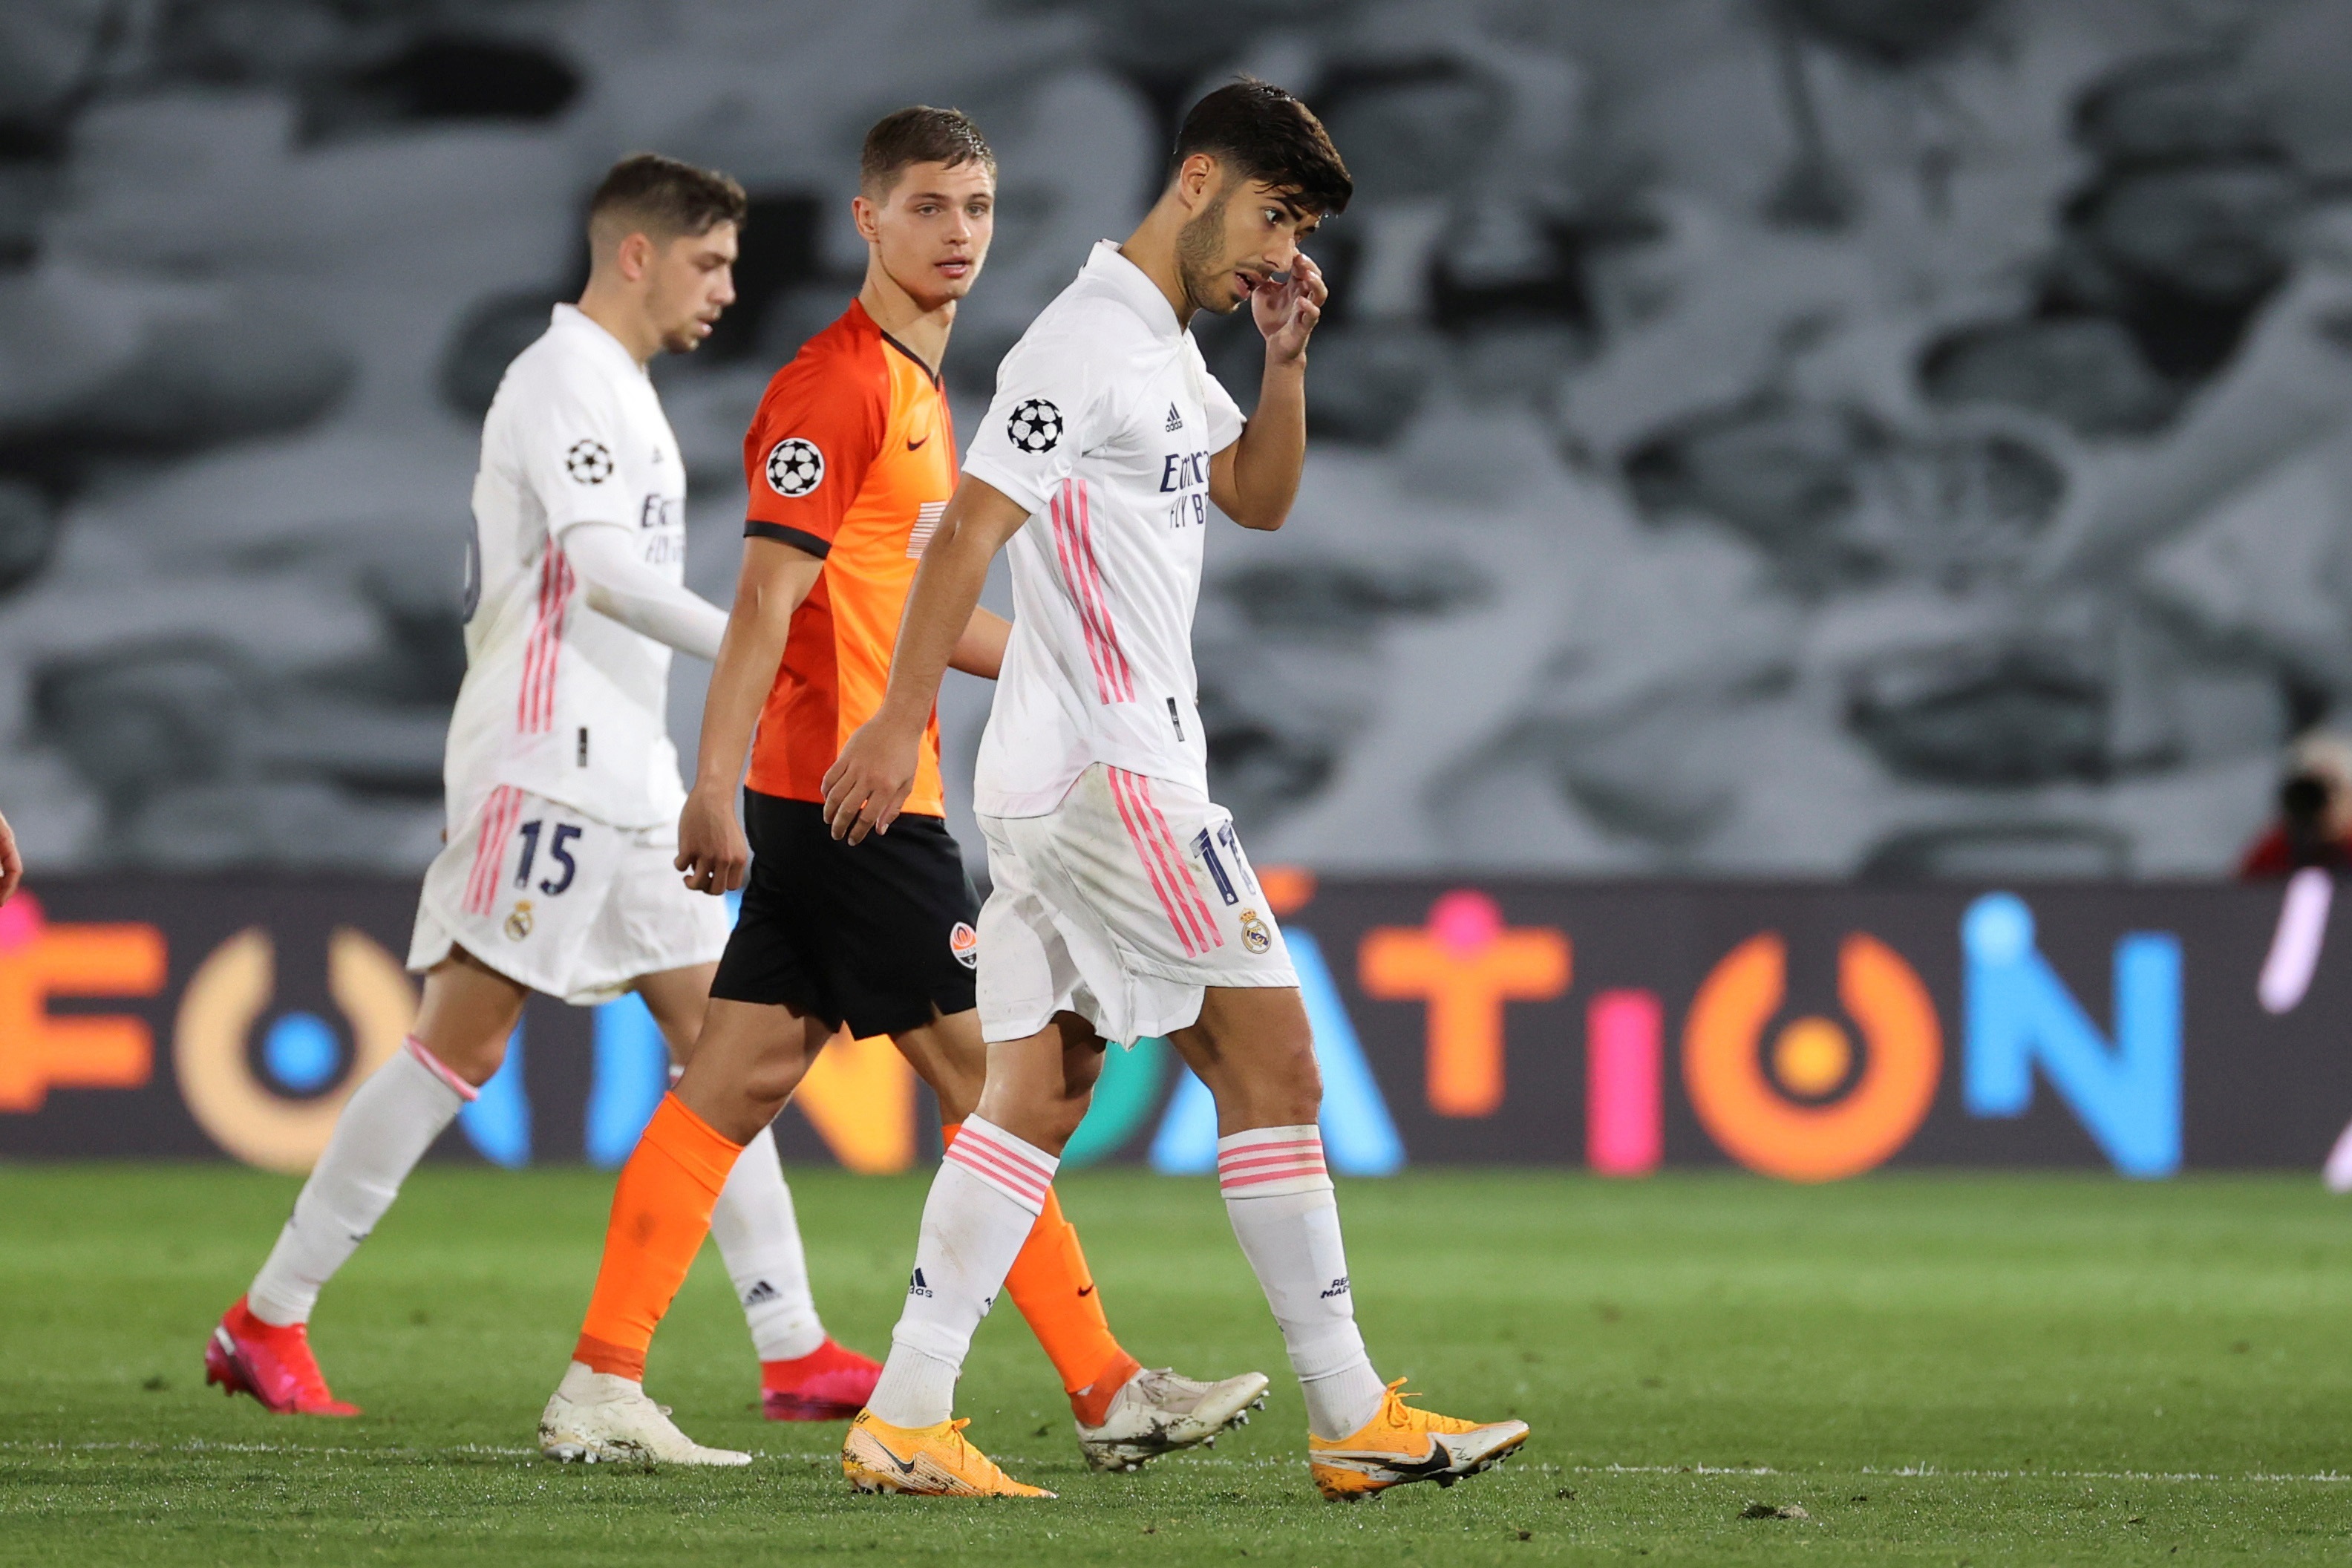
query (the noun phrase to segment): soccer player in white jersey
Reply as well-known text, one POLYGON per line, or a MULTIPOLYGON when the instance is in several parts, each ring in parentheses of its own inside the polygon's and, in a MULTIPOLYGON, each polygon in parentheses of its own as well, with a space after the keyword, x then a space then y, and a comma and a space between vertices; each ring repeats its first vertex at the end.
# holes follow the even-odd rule
POLYGON ((912 590, 883 704, 845 742, 825 782, 827 821, 852 843, 890 827, 915 774, 918 738, 950 656, 1000 548, 1008 552, 1016 613, 976 772, 975 796, 994 884, 981 918, 977 1002, 991 1056, 982 1100, 930 1187, 914 1277, 881 1381, 845 1439, 843 1469, 860 1489, 1035 1495, 971 1448, 950 1416, 960 1365, 1087 1104, 1107 1043, 1165 1034, 1214 1096, 1220 1115, 1219 1173, 1231 1223, 1277 1320, 1307 1405, 1311 1474, 1327 1498, 1354 1498, 1413 1479, 1449 1482, 1493 1465, 1526 1440, 1524 1423, 1474 1424, 1412 1409, 1375 1374, 1354 1321, 1349 1276, 1318 1129, 1319 1086, 1307 1020, 1283 940, 1226 813, 1210 801, 1190 638, 1211 505, 1249 529, 1278 528, 1294 500, 1305 457, 1305 353, 1326 289, 1297 242, 1349 199, 1352 182, 1318 121, 1286 92, 1246 79, 1209 95, 1186 118, 1165 192, 1125 245, 1105 242, 1013 349, 912 590), (1266 342, 1261 398, 1248 422, 1207 371, 1186 328, 1198 310, 1229 312, 1247 302, 1266 342))
MULTIPOLYGON (((448 843, 425 875, 408 964, 425 974, 423 1001, 407 1047, 355 1090, 266 1264, 207 1342, 207 1379, 283 1414, 356 1415, 332 1396, 309 1347, 305 1327, 320 1289, 390 1207, 407 1173, 499 1067, 530 991, 587 1005, 635 991, 681 1060, 695 1041, 729 927, 725 904, 683 888, 671 863, 684 789, 664 716, 671 649, 713 658, 727 616, 683 586, 685 466, 646 368, 656 354, 695 350, 729 303, 746 196, 732 179, 649 153, 615 164, 590 202, 591 278, 578 305, 557 305, 550 329, 509 366, 487 416, 474 494, 466 671, 445 751, 448 843)), ((713 1226, 761 1355, 767 1410, 773 1418, 840 1418, 862 1403, 877 1364, 833 1344, 811 1302, 798 1230, 771 1138, 762 1133, 727 1179, 713 1226)))
MULTIPOLYGON (((872 713, 886 687, 894 638, 925 540, 957 484, 956 433, 939 373, 958 312, 984 268, 993 227, 996 160, 975 123, 955 110, 916 105, 884 117, 866 134, 851 215, 870 249, 858 298, 770 382, 743 445, 750 503, 733 616, 711 678, 694 786, 679 820, 677 862, 688 886, 715 896, 749 881, 694 1056, 705 1063, 698 1083, 748 1084, 755 1093, 718 1107, 666 1098, 616 1181, 604 1251, 570 1364, 541 1415, 541 1451, 557 1460, 641 1458, 646 1355, 657 1327, 686 1279, 744 1142, 759 1137, 830 1039, 888 1037, 935 1093, 950 1145, 983 1087, 987 1060, 975 1004, 977 900, 947 827, 934 726, 924 744, 923 777, 890 837, 845 846, 824 825, 823 783, 842 737, 872 713)), ((1262 1402, 1268 1379, 1254 1372, 1209 1383, 1141 1366, 1115 1336, 1076 1233, 1050 1188, 1004 1289, 1063 1379, 1084 1456, 1097 1469, 1134 1469, 1165 1453, 1208 1442, 1262 1402)), ((957 668, 992 679, 1009 625, 976 610, 957 668)), ((739 1452, 704 1448, 691 1462, 715 1463, 739 1452)))

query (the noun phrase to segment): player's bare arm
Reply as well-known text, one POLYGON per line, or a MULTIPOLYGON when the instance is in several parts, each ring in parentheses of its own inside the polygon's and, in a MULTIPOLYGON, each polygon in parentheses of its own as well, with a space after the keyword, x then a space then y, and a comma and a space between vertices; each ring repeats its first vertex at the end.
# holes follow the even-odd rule
POLYGON ((0 904, 5 904, 14 893, 22 880, 23 864, 13 831, 4 817, 0 817, 0 904))
POLYGON ((850 736, 824 777, 825 819, 834 837, 859 844, 871 831, 887 832, 918 775, 920 742, 945 672, 972 627, 991 562, 1027 521, 1027 510, 992 486, 966 475, 960 483, 918 570, 895 647, 887 692, 877 714, 850 736))
POLYGON ((747 539, 736 597, 718 653, 702 721, 695 777, 678 826, 679 847, 675 863, 688 888, 716 896, 741 888, 750 858, 749 846, 737 816, 735 797, 754 731, 783 656, 793 614, 812 589, 824 563, 819 558, 787 543, 757 537, 747 539))
POLYGON ((983 607, 975 609, 950 658, 949 667, 960 672, 992 680, 998 678, 1011 630, 1011 623, 983 607))
MULTIPOLYGON (((1250 295, 1253 316, 1266 342, 1265 362, 1257 407, 1238 441, 1213 458, 1210 486, 1212 500, 1234 521, 1254 530, 1274 531, 1286 521, 1301 479, 1307 440, 1305 386, 1306 350, 1328 293, 1322 274, 1312 258, 1293 247, 1287 275, 1255 286, 1250 295)), ((1259 219, 1281 233, 1274 219, 1259 219)))
POLYGON ((1210 497, 1220 510, 1245 527, 1266 531, 1280 527, 1295 497, 1306 450, 1304 382, 1307 347, 1328 293, 1319 269, 1298 247, 1320 225, 1323 214, 1294 191, 1254 175, 1231 161, 1202 151, 1183 158, 1168 187, 1120 251, 1155 283, 1184 325, 1201 310, 1228 315, 1246 301, 1267 345, 1260 405, 1241 440, 1213 458, 1210 497))

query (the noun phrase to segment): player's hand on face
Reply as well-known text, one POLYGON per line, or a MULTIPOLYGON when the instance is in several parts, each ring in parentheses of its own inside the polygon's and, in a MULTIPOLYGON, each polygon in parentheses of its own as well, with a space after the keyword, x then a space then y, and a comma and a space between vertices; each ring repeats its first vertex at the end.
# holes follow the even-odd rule
POLYGON ((0 904, 5 904, 16 889, 23 877, 23 864, 13 831, 4 817, 0 817, 0 904))
POLYGON ((1328 289, 1318 266, 1302 251, 1296 254, 1286 279, 1260 287, 1251 295, 1254 318, 1267 342, 1269 356, 1282 362, 1302 357, 1328 296, 1328 289))
POLYGON ((858 845, 871 832, 887 833, 910 792, 919 763, 920 736, 902 737, 872 720, 851 734, 824 779, 825 820, 834 838, 858 845))
POLYGON ((684 885, 691 890, 718 896, 743 886, 750 858, 750 849, 734 811, 731 798, 712 798, 699 791, 690 794, 678 824, 678 851, 673 866, 684 874, 684 885))

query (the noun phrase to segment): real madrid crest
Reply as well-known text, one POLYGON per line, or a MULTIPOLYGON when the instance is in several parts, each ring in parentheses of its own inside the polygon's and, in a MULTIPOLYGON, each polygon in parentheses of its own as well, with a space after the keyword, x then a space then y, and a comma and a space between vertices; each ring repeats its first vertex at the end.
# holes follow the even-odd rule
POLYGON ((1244 944, 1254 954, 1264 954, 1269 951, 1272 944, 1271 932, 1254 909, 1245 909, 1241 911, 1240 921, 1244 944))
POLYGON ((518 900, 504 922, 505 932, 512 940, 520 941, 528 937, 533 928, 532 906, 529 900, 518 900))

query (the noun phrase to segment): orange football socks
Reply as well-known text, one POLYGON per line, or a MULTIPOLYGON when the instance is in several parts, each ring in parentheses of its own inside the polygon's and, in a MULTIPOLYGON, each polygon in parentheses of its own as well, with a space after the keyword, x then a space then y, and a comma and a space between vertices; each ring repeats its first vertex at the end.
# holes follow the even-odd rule
MULTIPOLYGON (((1004 1287, 1061 1376, 1077 1418, 1088 1426, 1099 1426, 1114 1395, 1140 1367, 1119 1344, 1109 1327, 1074 1226, 1065 1217, 1056 1194, 1048 1187, 1043 1209, 1006 1279, 1004 1287)), ((944 1126, 944 1138, 951 1143, 961 1127, 961 1122, 944 1126)))
POLYGON ((673 1093, 665 1096, 618 1178, 599 1276, 573 1357, 594 1371, 642 1382, 647 1347, 707 1236, 714 1206, 741 1149, 686 1108, 673 1093))

